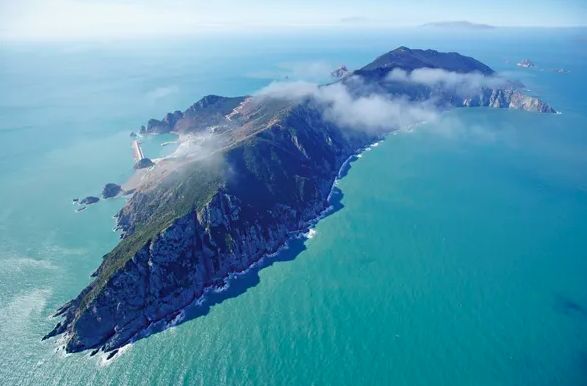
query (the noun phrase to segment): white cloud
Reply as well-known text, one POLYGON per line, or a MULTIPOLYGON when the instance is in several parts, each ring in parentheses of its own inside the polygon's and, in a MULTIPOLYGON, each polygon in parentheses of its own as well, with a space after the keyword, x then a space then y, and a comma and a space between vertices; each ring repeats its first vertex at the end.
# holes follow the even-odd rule
POLYGON ((206 1, 202 0, 145 0, 126 0, 122 1, 110 0, 0 0, 0 40, 63 40, 68 41, 91 40, 109 40, 121 38, 151 38, 171 36, 197 36, 239 32, 240 34, 258 31, 276 30, 301 27, 320 27, 340 24, 337 20, 339 16, 317 11, 311 12, 293 1, 283 4, 265 0, 253 3, 243 3, 231 0, 206 1))
POLYGON ((161 3, 153 3, 145 4, 131 1, 123 2, 104 1, 48 0, 23 0, 17 1, 0 3, 1 21, 0 38, 12 40, 81 40, 99 38, 140 37, 150 37, 192 33, 197 30, 198 23, 203 28, 204 22, 189 12, 184 12, 175 3, 172 7, 161 3))
POLYGON ((462 96, 467 96, 477 94, 484 88, 503 88, 508 86, 509 82, 502 78, 494 76, 486 76, 478 72, 468 73, 460 73, 448 71, 442 69, 424 68, 417 69, 410 72, 397 68, 391 71, 387 77, 388 81, 411 83, 427 86, 452 92, 462 96))
POLYGON ((331 73, 337 66, 331 64, 325 61, 304 61, 300 62, 295 62, 283 63, 280 65, 286 76, 295 80, 322 81, 329 79, 331 73))
POLYGON ((435 119, 437 115, 436 109, 431 102, 411 102, 402 98, 391 98, 385 95, 374 93, 363 95, 353 95, 343 83, 337 83, 326 86, 319 86, 313 83, 302 81, 296 82, 275 82, 260 91, 256 96, 296 100, 310 99, 317 103, 321 109, 325 119, 343 127, 360 130, 373 131, 384 131, 411 126, 417 123, 435 119))
POLYGON ((277 82, 273 82, 256 93, 257 96, 264 97, 270 97, 282 99, 295 100, 306 98, 318 93, 319 86, 315 83, 299 80, 301 81, 277 82))

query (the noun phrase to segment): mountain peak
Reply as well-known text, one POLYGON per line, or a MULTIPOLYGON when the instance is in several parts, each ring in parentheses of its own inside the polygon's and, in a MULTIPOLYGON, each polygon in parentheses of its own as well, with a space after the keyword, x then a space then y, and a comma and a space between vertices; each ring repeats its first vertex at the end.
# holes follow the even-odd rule
POLYGON ((411 49, 405 46, 401 46, 379 57, 369 64, 355 72, 360 75, 378 75, 383 76, 395 68, 399 68, 409 72, 419 68, 436 68, 458 73, 479 72, 485 75, 490 75, 494 73, 492 69, 484 64, 470 57, 465 56, 455 52, 441 52, 434 50, 411 49))
POLYGON ((391 51, 392 52, 411 52, 411 49, 405 46, 401 46, 391 51))

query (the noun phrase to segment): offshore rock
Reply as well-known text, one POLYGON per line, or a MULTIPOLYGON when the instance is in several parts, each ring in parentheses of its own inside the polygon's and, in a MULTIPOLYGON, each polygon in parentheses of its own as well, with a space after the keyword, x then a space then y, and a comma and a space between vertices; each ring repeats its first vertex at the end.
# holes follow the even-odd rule
POLYGON ((517 66, 524 68, 531 68, 535 67, 535 65, 531 60, 527 59, 524 59, 517 63, 517 66))
POLYGON ((88 196, 84 198, 80 200, 79 199, 79 204, 82 205, 90 205, 96 203, 100 200, 98 197, 92 196, 88 196))
POLYGON ((350 74, 351 73, 347 67, 346 65, 343 65, 338 68, 332 71, 330 75, 331 75, 332 78, 336 79, 340 79, 350 74))
POLYGON ((122 188, 120 185, 113 183, 107 183, 104 187, 102 191, 102 197, 105 199, 111 198, 116 196, 122 192, 122 188))

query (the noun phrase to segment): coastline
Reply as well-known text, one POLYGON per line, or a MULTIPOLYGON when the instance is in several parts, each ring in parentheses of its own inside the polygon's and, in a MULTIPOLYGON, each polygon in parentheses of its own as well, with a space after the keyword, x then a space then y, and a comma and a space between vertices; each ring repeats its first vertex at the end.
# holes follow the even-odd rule
MULTIPOLYGON (((232 282, 256 270, 260 270, 268 266, 272 259, 289 248, 290 242, 294 240, 309 239, 313 238, 312 228, 321 220, 333 213, 334 209, 333 195, 338 181, 345 177, 351 163, 359 159, 365 151, 369 151, 376 147, 385 139, 387 135, 383 135, 378 140, 366 146, 360 148, 344 160, 335 175, 326 199, 326 205, 317 216, 307 221, 302 228, 289 232, 289 235, 282 244, 273 251, 260 256, 243 270, 231 272, 221 279, 221 284, 213 284, 202 289, 202 293, 198 296, 193 298, 191 302, 177 311, 169 321, 163 318, 153 322, 132 336, 127 343, 110 351, 103 351, 99 348, 89 351, 88 357, 97 356, 101 366, 106 366, 125 352, 137 341, 156 332, 172 328, 185 321, 186 312, 203 306, 212 294, 223 294, 231 287, 232 282)), ((65 343, 67 339, 67 334, 63 334, 56 350, 71 355, 65 351, 65 343)), ((394 130, 389 133, 398 131, 394 130)))

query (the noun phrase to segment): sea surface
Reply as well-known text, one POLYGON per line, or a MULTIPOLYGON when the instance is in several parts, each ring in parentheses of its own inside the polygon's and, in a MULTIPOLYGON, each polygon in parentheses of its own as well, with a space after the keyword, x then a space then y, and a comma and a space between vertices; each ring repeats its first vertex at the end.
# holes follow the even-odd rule
MULTIPOLYGON (((0 43, 0 385, 156 384, 257 385, 578 385, 587 385, 587 66, 587 30, 575 29, 519 29, 454 33, 419 30, 354 31, 346 30, 279 34, 204 37, 172 41, 76 43, 0 43), (40 341, 57 321, 51 314, 88 284, 103 255, 117 243, 113 216, 124 203, 124 197, 103 201, 76 214, 72 198, 99 194, 105 182, 123 183, 133 173, 129 133, 153 117, 188 106, 206 94, 233 95, 251 94, 274 80, 293 79, 326 80, 327 70, 344 64, 353 69, 400 45, 455 51, 478 58, 510 78, 519 79, 563 114, 553 115, 486 109, 460 109, 442 114, 439 119, 390 136, 358 158, 338 185, 342 192, 341 209, 319 222, 310 238, 296 243, 253 277, 244 292, 213 305, 206 314, 129 345, 111 361, 84 353, 65 355, 54 340, 40 341), (525 57, 537 63, 537 69, 520 69, 514 64, 525 57), (570 73, 556 73, 551 69, 562 67, 570 73)), ((149 138, 145 154, 156 159, 174 148, 159 146, 174 137, 149 138)))

